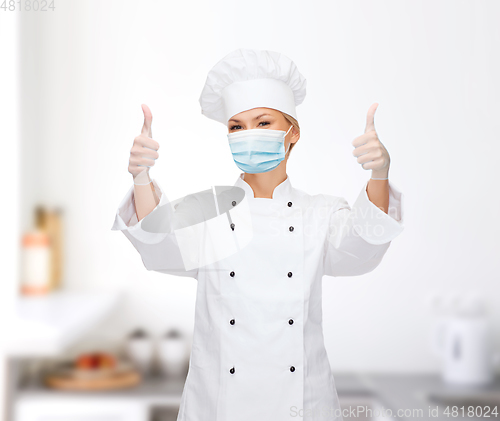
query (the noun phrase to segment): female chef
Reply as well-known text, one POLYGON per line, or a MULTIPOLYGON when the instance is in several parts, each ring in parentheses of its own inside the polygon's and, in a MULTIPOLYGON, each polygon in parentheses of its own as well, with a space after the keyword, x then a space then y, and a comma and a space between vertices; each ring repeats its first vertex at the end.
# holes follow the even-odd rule
POLYGON ((365 133, 353 140, 353 155, 362 168, 372 172, 351 208, 344 198, 325 194, 312 195, 293 187, 286 171, 287 160, 300 135, 296 109, 306 96, 306 80, 288 57, 273 51, 239 49, 224 57, 210 70, 200 97, 201 110, 204 115, 227 126, 229 146, 236 165, 242 171, 232 187, 215 193, 208 191, 169 204, 163 189, 155 180, 150 181, 148 171, 158 157, 159 144, 151 137, 152 114, 144 105, 144 124, 141 135, 136 137, 130 155, 129 172, 133 174, 134 184, 120 203, 112 229, 122 231, 139 253, 147 270, 196 278, 197 288, 194 332, 188 372, 179 410, 178 421, 226 421, 343 420, 337 393, 324 344, 322 326, 322 277, 362 275, 375 269, 381 261, 391 242, 403 229, 402 193, 388 180, 389 154, 378 138, 374 126, 375 103, 369 108, 365 133), (209 202, 216 203, 217 213, 207 211, 209 202))

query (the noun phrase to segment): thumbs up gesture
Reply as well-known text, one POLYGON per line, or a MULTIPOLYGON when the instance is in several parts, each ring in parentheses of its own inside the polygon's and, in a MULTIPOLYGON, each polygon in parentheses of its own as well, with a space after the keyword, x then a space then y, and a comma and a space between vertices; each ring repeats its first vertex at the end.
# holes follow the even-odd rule
POLYGON ((152 139, 152 132, 151 128, 152 120, 152 114, 148 106, 142 103, 142 108, 144 115, 144 123, 140 134, 135 138, 131 149, 128 170, 133 176, 134 184, 139 185, 150 184, 149 173, 149 169, 155 164, 155 160, 159 157, 158 151, 159 147, 159 143, 152 139))
POLYGON ((390 163, 390 157, 388 152, 384 146, 380 141, 375 130, 374 121, 374 115, 379 103, 373 103, 368 110, 365 131, 363 135, 359 136, 352 141, 352 144, 355 148, 353 152, 353 156, 357 157, 357 161, 364 170, 372 170, 371 176, 375 178, 388 178, 388 174, 390 163))

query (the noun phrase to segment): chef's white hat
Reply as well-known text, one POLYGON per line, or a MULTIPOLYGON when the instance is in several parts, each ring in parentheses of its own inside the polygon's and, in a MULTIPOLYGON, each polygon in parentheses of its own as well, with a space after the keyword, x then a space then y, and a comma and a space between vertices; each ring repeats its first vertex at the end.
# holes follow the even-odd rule
POLYGON ((297 119, 296 106, 302 103, 306 94, 306 80, 301 74, 292 60, 280 53, 272 51, 240 48, 230 53, 220 60, 209 72, 199 100, 202 114, 226 125, 229 119, 240 112, 259 107, 272 108, 285 113, 297 119))

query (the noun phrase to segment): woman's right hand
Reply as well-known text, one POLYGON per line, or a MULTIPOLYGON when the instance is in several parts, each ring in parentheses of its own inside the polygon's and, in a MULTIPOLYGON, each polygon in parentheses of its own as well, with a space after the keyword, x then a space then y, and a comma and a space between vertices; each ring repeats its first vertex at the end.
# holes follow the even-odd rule
POLYGON ((128 170, 132 175, 134 180, 134 184, 139 185, 145 185, 150 183, 149 173, 149 169, 155 164, 155 160, 159 157, 158 151, 159 147, 159 143, 152 139, 152 133, 151 129, 152 119, 152 114, 148 106, 144 104, 141 104, 144 115, 144 122, 141 133, 135 139, 131 149, 128 170))

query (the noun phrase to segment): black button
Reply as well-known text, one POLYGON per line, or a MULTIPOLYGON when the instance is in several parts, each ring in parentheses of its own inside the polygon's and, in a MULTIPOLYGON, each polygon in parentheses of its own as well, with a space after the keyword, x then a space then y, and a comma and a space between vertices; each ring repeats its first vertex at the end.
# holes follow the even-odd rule
POLYGON ((288 207, 291 207, 292 206, 292 202, 288 202, 288 207))
POLYGON ((293 231, 294 229, 293 225, 292 227, 291 225, 289 228, 289 231, 293 231))
POLYGON ((230 225, 232 230, 234 231, 235 224, 234 223, 230 223, 232 224, 230 225))
POLYGON ((288 272, 288 277, 292 277, 292 272, 288 272))
POLYGON ((235 206, 236 205, 236 201, 232 201, 232 206, 235 206))
POLYGON ((234 277, 235 276, 235 272, 233 271, 231 271, 230 274, 231 277, 234 277))
POLYGON ((231 325, 234 325, 235 324, 235 320, 233 319, 231 319, 230 322, 231 325))
POLYGON ((291 326, 294 322, 293 319, 289 319, 289 323, 291 326))
POLYGON ((231 374, 234 374, 235 370, 233 366, 229 371, 230 371, 231 374))
POLYGON ((291 372, 294 372, 295 371, 295 367, 293 366, 291 366, 290 369, 291 372))

